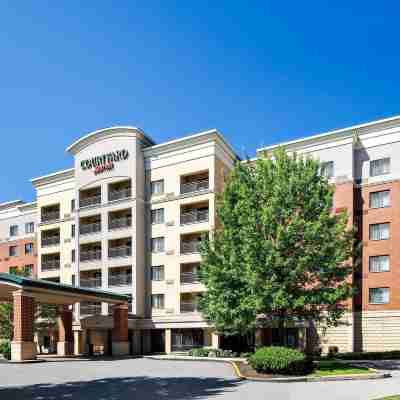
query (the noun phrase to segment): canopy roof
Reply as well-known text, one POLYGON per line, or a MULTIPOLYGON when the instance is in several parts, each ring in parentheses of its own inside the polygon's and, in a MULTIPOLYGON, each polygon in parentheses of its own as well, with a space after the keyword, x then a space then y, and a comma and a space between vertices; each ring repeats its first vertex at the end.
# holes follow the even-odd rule
POLYGON ((29 293, 40 303, 57 304, 67 305, 82 301, 103 302, 114 304, 118 304, 128 302, 129 296, 112 292, 100 290, 77 287, 44 280, 34 279, 19 276, 5 273, 0 273, 0 300, 12 300, 13 292, 19 290, 29 293))

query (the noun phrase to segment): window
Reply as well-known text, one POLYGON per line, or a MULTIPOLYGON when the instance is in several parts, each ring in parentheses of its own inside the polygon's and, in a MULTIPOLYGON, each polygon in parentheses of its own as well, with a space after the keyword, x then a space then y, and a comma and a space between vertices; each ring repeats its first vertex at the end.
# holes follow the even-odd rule
POLYGON ((326 162, 322 162, 321 165, 321 175, 329 179, 330 177, 331 179, 334 175, 334 163, 333 161, 330 161, 326 162))
POLYGON ((165 242, 165 241, 164 237, 159 237, 157 238, 152 238, 151 243, 151 251, 155 253, 164 252, 165 242))
POLYGON ((16 266, 11 266, 13 267, 9 267, 9 273, 12 274, 17 274, 18 272, 18 267, 16 266))
POLYGON ((383 255, 379 256, 371 256, 369 259, 369 272, 386 272, 390 270, 390 259, 388 255, 383 255))
POLYGON ((154 224, 159 224, 164 223, 164 209, 162 208, 159 209, 151 210, 151 223, 154 224))
POLYGON ((33 254, 33 243, 26 243, 25 246, 25 254, 33 254))
POLYGON ((25 265, 24 268, 24 275, 27 276, 32 276, 33 274, 33 264, 28 264, 30 265, 25 265))
POLYGON ((372 160, 370 163, 370 177, 373 177, 382 175, 390 173, 390 158, 386 157, 388 158, 376 159, 378 160, 372 160))
POLYGON ((29 234, 30 233, 34 233, 35 228, 34 226, 34 222, 30 222, 25 224, 25 233, 29 234))
POLYGON ((159 180, 155 181, 152 181, 151 184, 151 194, 154 195, 160 195, 164 193, 164 180, 159 180))
POLYGON ((163 281, 164 279, 164 266, 152 266, 151 269, 151 279, 154 281, 163 281))
POLYGON ((153 309, 163 309, 164 307, 164 294, 156 294, 151 296, 151 304, 153 309))
POLYGON ((389 207, 390 205, 390 190, 386 190, 384 191, 374 192, 370 193, 370 208, 380 208, 389 207))
POLYGON ((74 212, 75 210, 75 199, 72 199, 71 202, 71 212, 74 212))
POLYGON ((18 234, 18 225, 11 225, 9 229, 10 235, 9 235, 10 237, 17 236, 18 234))
POLYGON ((75 225, 73 225, 75 224, 71 225, 71 237, 74 238, 75 236, 75 225))
POLYGON ((385 240, 389 239, 390 235, 389 230, 389 223, 382 223, 380 224, 374 224, 370 225, 370 240, 385 240))
POLYGON ((75 261, 75 250, 72 250, 71 253, 71 262, 74 263, 75 261))
POLYGON ((390 301, 390 289, 388 288, 370 288, 369 291, 369 303, 372 304, 388 304, 390 301))
POLYGON ((17 246, 10 246, 9 249, 9 254, 10 258, 12 256, 17 256, 17 246))

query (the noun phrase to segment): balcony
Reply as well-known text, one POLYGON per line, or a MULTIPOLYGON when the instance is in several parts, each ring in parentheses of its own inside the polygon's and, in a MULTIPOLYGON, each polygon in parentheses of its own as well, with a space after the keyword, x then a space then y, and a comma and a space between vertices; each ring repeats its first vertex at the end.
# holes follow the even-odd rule
POLYGON ((181 313, 190 313, 199 312, 199 310, 198 305, 196 301, 181 301, 180 305, 180 309, 181 313))
POLYGON ((187 254, 196 253, 200 253, 201 241, 200 239, 194 240, 183 240, 181 243, 181 254, 187 254))
POLYGON ((42 260, 41 269, 43 272, 46 271, 50 271, 59 270, 60 268, 60 261, 59 259, 56 259, 52 260, 42 260))
POLYGON ((209 189, 209 175, 208 171, 206 172, 188 176, 181 177, 181 181, 180 190, 181 194, 195 193, 196 192, 205 191, 209 189))
POLYGON ((180 220, 181 225, 193 224, 198 223, 208 222, 209 218, 209 209, 204 207, 205 208, 200 208, 188 210, 182 210, 180 220))
POLYGON ((101 232, 101 222, 93 222, 95 223, 80 224, 80 235, 87 235, 96 233, 101 232))
POLYGON ((131 188, 127 188, 127 189, 114 190, 109 192, 109 201, 114 201, 129 198, 131 197, 131 188))
POLYGON ((180 277, 181 284, 186 284, 199 283, 200 281, 199 276, 197 272, 181 272, 180 277))
POLYGON ((92 303, 86 302, 88 303, 81 303, 80 306, 80 314, 81 316, 92 315, 97 315, 101 314, 101 303, 92 303))
POLYGON ((50 211, 51 210, 47 211, 42 210, 41 218, 41 222, 45 222, 48 223, 48 222, 60 220, 60 213, 59 208, 58 210, 50 211))
POLYGON ((131 274, 123 273, 119 273, 115 274, 111 273, 109 276, 109 280, 108 285, 110 287, 127 286, 131 286, 132 284, 132 276, 131 274))
POLYGON ((110 247, 108 251, 108 256, 109 258, 126 257, 130 257, 132 254, 132 250, 131 246, 121 246, 117 247, 110 247))
POLYGON ((81 277, 80 280, 80 287, 87 288, 101 288, 102 284, 102 281, 101 276, 95 277, 87 277, 85 278, 81 277))
POLYGON ((108 202, 115 201, 130 198, 132 194, 131 184, 131 180, 127 180, 125 181, 119 182, 111 184, 108 187, 108 202))
POLYGON ((58 235, 54 235, 56 236, 42 237, 41 244, 42 247, 48 247, 58 245, 60 244, 60 236, 58 235))
POLYGON ((109 230, 115 230, 120 229, 127 228, 132 226, 132 220, 131 216, 125 216, 127 217, 114 218, 110 218, 109 221, 109 230))
POLYGON ((81 250, 80 255, 80 261, 83 262, 87 262, 92 261, 101 260, 102 256, 102 250, 100 249, 90 249, 88 250, 81 250))
POLYGON ((83 208, 97 205, 101 204, 101 187, 95 187, 97 188, 93 188, 85 190, 80 191, 79 198, 79 204, 80 208, 83 208))

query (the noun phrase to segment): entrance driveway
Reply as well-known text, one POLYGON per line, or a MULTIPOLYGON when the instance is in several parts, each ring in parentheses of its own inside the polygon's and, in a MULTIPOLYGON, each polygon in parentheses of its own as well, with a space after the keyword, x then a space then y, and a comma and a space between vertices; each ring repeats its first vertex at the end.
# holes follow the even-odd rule
MULTIPOLYGON (((295 383, 289 384, 239 381, 228 364, 208 362, 167 361, 144 359, 131 359, 113 360, 100 359, 96 360, 77 360, 55 361, 32 364, 10 364, 0 363, 0 400, 57 400, 61 399, 104 400, 132 400, 136 399, 155 400, 213 399, 226 400, 251 400, 262 399, 285 400, 300 399, 347 400, 374 399, 383 395, 400 393, 400 371, 396 370, 392 371, 394 378, 384 380, 313 383, 295 383)), ((390 364, 384 368, 393 368, 390 364)))

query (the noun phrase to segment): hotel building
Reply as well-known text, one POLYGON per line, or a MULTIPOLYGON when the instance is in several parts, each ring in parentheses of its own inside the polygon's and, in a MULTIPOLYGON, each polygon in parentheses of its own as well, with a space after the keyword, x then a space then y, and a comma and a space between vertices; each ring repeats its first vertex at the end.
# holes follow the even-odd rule
MULTIPOLYGON (((19 217, 20 231, 29 218, 37 222, 37 274, 39 278, 90 288, 97 288, 130 295, 129 341, 131 353, 168 352, 186 350, 194 346, 221 346, 221 339, 198 311, 196 298, 206 289, 199 283, 197 274, 200 262, 199 245, 204 235, 211 234, 216 225, 216 197, 223 191, 224 183, 238 156, 220 133, 213 130, 156 145, 142 130, 131 127, 114 127, 93 132, 76 141, 67 150, 73 158, 73 168, 31 180, 37 192, 36 204, 0 204, 0 232, 9 247, 11 227, 19 217)), ((336 188, 334 203, 334 212, 348 211, 350 225, 355 227, 362 246, 361 262, 356 264, 353 279, 358 291, 340 325, 323 333, 308 326, 298 326, 288 330, 297 344, 327 351, 330 346, 337 346, 340 351, 380 351, 400 348, 400 251, 396 245, 400 228, 400 165, 400 116, 308 137, 259 149, 256 157, 267 156, 280 144, 290 152, 296 152, 318 158, 325 164, 324 171, 336 188)), ((112 322, 111 310, 106 303, 81 303, 75 305, 74 338, 84 348, 107 353, 110 349, 112 322)), ((274 330, 264 328, 257 331, 255 341, 259 344, 274 344, 274 330)))

